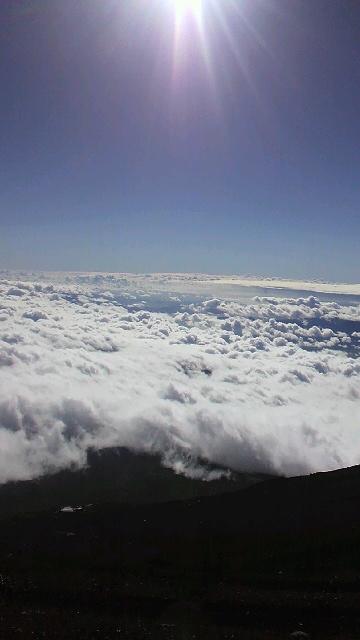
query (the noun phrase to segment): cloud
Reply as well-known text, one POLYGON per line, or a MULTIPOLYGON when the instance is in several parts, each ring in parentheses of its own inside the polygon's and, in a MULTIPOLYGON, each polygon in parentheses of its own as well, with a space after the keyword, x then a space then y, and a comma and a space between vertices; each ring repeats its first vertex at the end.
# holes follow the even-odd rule
POLYGON ((39 320, 43 319, 47 319, 47 314, 41 311, 37 310, 28 310, 30 311, 25 311, 23 314, 23 318, 27 318, 32 320, 36 322, 39 320))
POLYGON ((360 309, 358 302, 344 304, 310 295, 306 297, 256 297, 245 303, 236 299, 199 296, 196 276, 183 276, 192 293, 174 293, 172 286, 165 290, 168 275, 141 277, 120 274, 59 274, 38 276, 22 274, 20 280, 7 273, 0 287, 0 481, 33 477, 68 465, 85 465, 87 448, 121 445, 144 451, 160 451, 165 462, 179 472, 196 473, 197 456, 241 470, 293 474, 330 469, 360 463, 359 361, 360 309))

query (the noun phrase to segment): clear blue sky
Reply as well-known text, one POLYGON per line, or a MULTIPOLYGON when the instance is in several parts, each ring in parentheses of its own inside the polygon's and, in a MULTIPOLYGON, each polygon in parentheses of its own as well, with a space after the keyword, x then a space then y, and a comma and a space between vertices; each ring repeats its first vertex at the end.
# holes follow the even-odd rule
POLYGON ((0 177, 0 268, 135 271, 204 271, 212 273, 246 273, 360 281, 360 2, 356 0, 203 0, 202 30, 189 12, 178 23, 176 47, 174 0, 1 0, 0 103, 1 172, 0 177))

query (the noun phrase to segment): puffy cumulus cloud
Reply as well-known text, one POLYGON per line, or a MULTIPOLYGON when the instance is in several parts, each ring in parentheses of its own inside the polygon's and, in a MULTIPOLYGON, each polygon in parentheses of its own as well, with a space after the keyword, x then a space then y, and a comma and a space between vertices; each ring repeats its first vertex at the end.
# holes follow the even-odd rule
MULTIPOLYGON (((359 303, 343 304, 333 300, 322 301, 315 296, 293 298, 256 297, 247 303, 218 297, 200 297, 192 278, 193 295, 156 290, 153 276, 147 289, 145 276, 85 274, 35 278, 25 273, 13 280, 8 273, 0 283, 0 481, 32 477, 67 466, 85 464, 87 448, 121 445, 144 451, 162 452, 164 462, 179 472, 200 473, 192 461, 199 457, 240 470, 296 474, 360 463, 360 328, 359 303)), ((159 278, 163 288, 166 276, 159 278)))

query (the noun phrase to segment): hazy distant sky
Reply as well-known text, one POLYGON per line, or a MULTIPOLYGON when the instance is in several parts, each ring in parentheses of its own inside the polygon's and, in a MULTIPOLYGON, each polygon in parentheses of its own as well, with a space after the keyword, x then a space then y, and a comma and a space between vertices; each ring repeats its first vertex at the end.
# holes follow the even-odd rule
POLYGON ((138 271, 182 271, 233 272, 360 281, 360 0, 204 0, 201 25, 189 12, 175 30, 174 0, 0 0, 0 74, 1 90, 0 113, 0 266, 9 268, 138 271))

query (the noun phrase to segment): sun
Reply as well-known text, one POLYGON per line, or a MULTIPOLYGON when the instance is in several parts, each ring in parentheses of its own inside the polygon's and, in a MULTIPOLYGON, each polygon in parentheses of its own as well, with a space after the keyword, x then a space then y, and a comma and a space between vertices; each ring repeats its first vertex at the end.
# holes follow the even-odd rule
POLYGON ((202 5, 202 0, 172 0, 174 5, 177 20, 181 19, 187 14, 191 14, 196 17, 198 17, 201 11, 202 5))

